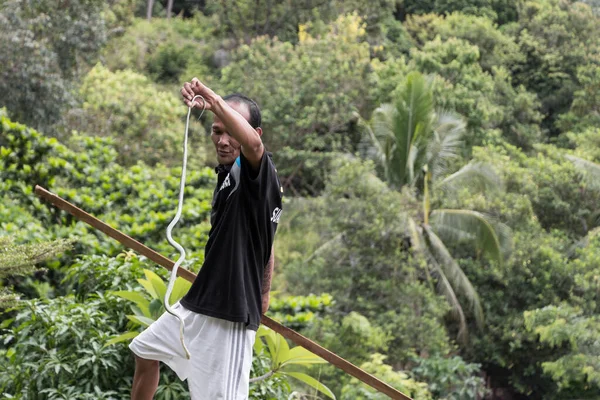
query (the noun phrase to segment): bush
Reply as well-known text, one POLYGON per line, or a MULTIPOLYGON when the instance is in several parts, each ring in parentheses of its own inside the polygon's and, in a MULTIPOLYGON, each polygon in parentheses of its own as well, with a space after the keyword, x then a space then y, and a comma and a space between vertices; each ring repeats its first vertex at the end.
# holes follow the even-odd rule
MULTIPOLYGON (((130 166, 140 160, 150 165, 161 163, 169 165, 180 165, 187 109, 183 103, 176 95, 157 90, 148 78, 129 70, 113 73, 98 63, 85 77, 79 91, 83 102, 82 110, 71 110, 68 116, 68 126, 74 130, 100 136, 113 137, 119 154, 118 163, 130 166)), ((190 165, 203 165, 204 155, 201 150, 203 141, 202 135, 191 131, 189 145, 190 165)), ((191 123, 191 130, 199 128, 201 133, 203 128, 191 123)))
MULTIPOLYGON (((108 140, 77 135, 79 151, 70 150, 53 139, 48 139, 36 131, 11 121, 4 116, 0 116, 0 150, 4 156, 0 160, 0 186, 9 199, 25 208, 34 218, 26 218, 16 227, 8 226, 15 230, 32 219, 38 219, 47 225, 46 229, 23 231, 22 240, 38 238, 44 239, 77 237, 79 241, 75 245, 75 253, 117 255, 123 247, 118 243, 42 201, 33 194, 33 186, 38 183, 115 227, 124 231, 169 257, 174 251, 165 238, 165 228, 176 213, 180 171, 159 166, 153 169, 141 163, 129 168, 122 167, 115 162, 115 152, 108 140)), ((174 233, 175 237, 188 249, 188 266, 197 269, 203 260, 203 251, 208 235, 213 185, 215 174, 209 169, 188 171, 185 202, 181 221, 174 233)), ((8 221, 19 222, 20 218, 12 217, 8 221)))

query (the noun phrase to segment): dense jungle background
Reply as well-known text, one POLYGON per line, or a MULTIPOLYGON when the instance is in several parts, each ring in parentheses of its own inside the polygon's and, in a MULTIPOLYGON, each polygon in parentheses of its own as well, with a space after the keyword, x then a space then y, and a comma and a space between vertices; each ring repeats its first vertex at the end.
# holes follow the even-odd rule
MULTIPOLYGON (((178 89, 196 76, 221 95, 239 91, 257 100, 263 111, 263 138, 278 167, 285 198, 275 246, 276 264, 270 315, 372 373, 415 399, 600 399, 600 2, 559 0, 220 0, 0 0, 0 397, 10 399, 128 399, 134 367, 127 341, 160 315, 167 271, 39 199, 32 190, 37 183, 171 258, 178 256, 165 238, 165 228, 175 215, 186 112, 178 89)), ((252 385, 250 399, 383 399, 388 398, 316 359, 295 363, 283 338, 261 327, 251 376, 272 375, 252 385)), ((202 263, 216 174, 214 150, 209 139, 211 116, 195 114, 189 128, 191 148, 183 219, 173 236, 189 250, 185 267, 197 272, 202 263)), ((189 399, 186 386, 164 367, 156 399, 189 399)), ((187 289, 179 282, 173 301, 187 289)))

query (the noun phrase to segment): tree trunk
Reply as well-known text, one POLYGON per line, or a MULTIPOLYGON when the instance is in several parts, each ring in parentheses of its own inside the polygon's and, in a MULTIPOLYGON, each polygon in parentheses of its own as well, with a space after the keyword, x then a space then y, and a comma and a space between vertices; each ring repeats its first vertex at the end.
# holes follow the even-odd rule
POLYGON ((154 2, 154 0, 148 0, 147 7, 147 20, 150 21, 152 17, 152 13, 154 2))
POLYGON ((171 17, 172 9, 174 1, 175 0, 168 0, 167 11, 167 19, 170 19, 171 17))

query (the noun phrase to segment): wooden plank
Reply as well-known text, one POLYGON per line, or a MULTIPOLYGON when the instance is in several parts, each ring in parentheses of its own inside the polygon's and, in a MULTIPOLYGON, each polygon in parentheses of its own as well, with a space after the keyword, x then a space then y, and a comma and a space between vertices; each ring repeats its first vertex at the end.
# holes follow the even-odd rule
MULTIPOLYGON (((389 385, 337 355, 300 334, 268 317, 263 314, 261 323, 298 345, 319 356, 350 375, 395 400, 413 400, 389 385)), ((66 211, 78 219, 101 231, 126 246, 134 250, 171 271, 174 262, 125 234, 107 224, 40 186, 36 185, 35 190, 36 194, 62 210, 66 211)), ((196 278, 196 274, 179 267, 177 275, 191 282, 196 278)))

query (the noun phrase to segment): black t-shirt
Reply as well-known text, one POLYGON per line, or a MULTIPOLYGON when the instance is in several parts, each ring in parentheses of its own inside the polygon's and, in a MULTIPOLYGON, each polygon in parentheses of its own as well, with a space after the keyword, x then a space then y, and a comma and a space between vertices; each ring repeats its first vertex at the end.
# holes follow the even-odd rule
POLYGON ((258 171, 254 171, 242 154, 232 166, 217 166, 218 181, 213 197, 213 204, 211 216, 211 228, 206 246, 204 263, 189 291, 181 300, 182 306, 189 310, 202 314, 235 322, 245 322, 249 329, 257 330, 260 324, 262 300, 261 292, 265 266, 269 259, 276 230, 282 208, 282 197, 281 188, 270 153, 264 152, 258 171))

